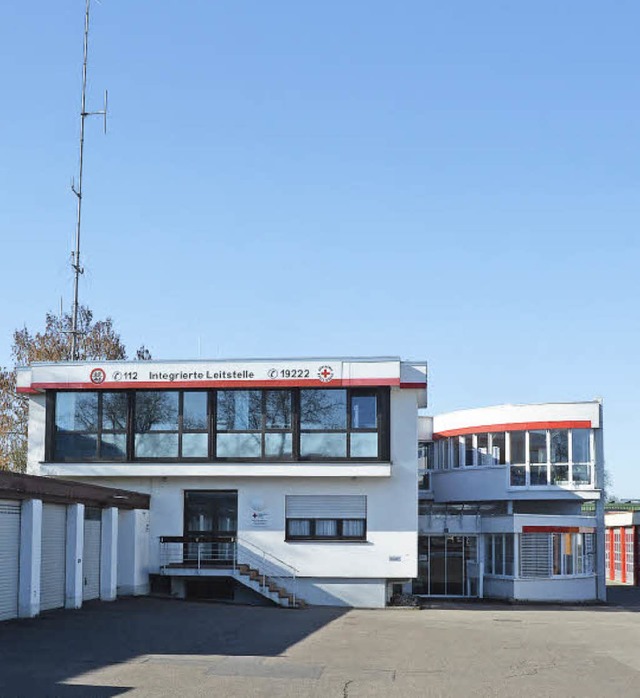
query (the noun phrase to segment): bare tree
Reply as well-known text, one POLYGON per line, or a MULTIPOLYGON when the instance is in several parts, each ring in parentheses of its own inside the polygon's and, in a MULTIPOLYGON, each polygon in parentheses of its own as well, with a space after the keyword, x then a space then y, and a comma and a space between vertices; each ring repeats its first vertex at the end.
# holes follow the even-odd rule
MULTIPOLYGON (((27 446, 28 399, 16 393, 16 370, 0 367, 0 469, 22 471, 26 468, 27 446)), ((15 366, 22 366, 41 361, 71 361, 71 341, 72 319, 70 312, 59 316, 47 312, 44 331, 33 334, 25 327, 15 331, 13 337, 12 356, 15 366)), ((85 306, 80 306, 78 320, 80 334, 78 359, 83 360, 113 360, 126 359, 126 349, 114 327, 112 318, 94 321, 92 311, 85 306)), ((145 350, 150 359, 149 351, 145 350)))

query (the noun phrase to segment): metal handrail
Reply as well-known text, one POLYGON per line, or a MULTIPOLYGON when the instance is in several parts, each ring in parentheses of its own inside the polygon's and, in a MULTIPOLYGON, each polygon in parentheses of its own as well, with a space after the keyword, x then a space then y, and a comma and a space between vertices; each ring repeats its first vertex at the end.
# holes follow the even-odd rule
POLYGON ((252 547, 259 552, 263 554, 267 555, 272 559, 287 567, 295 573, 299 572, 298 569, 269 552, 261 548, 254 543, 246 539, 238 537, 237 541, 243 545, 248 545, 252 547))
POLYGON ((251 541, 232 535, 220 535, 205 533, 192 533, 181 536, 159 536, 161 570, 175 566, 191 567, 200 570, 204 567, 225 566, 233 570, 233 575, 236 576, 239 564, 248 564, 255 567, 259 573, 258 582, 264 595, 268 595, 269 582, 279 580, 291 580, 291 589, 284 583, 279 584, 292 595, 294 606, 296 602, 297 578, 298 569, 289 563, 279 558, 251 541))
POLYGON ((236 556, 238 560, 238 564, 243 564, 243 558, 246 556, 241 554, 240 548, 243 548, 242 552, 247 554, 247 562, 251 562, 251 558, 258 558, 257 566, 263 568, 258 570, 261 578, 260 585, 266 595, 269 580, 274 579, 291 579, 291 587, 290 591, 293 604, 295 607, 297 595, 297 582, 296 573, 299 571, 293 566, 252 542, 238 537, 238 549, 236 556))

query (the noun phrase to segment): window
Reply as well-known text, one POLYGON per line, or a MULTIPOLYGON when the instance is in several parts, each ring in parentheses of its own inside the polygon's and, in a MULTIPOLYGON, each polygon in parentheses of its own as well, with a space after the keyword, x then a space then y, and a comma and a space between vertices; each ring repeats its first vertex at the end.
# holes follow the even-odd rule
POLYGON ((470 434, 463 437, 464 443, 464 450, 465 458, 464 462, 465 466, 469 467, 475 465, 474 435, 470 434))
POLYGON ((430 473, 433 468, 433 442, 420 442, 418 448, 418 488, 422 491, 430 491, 431 485, 430 473))
POLYGON ((587 429, 573 429, 571 433, 572 473, 573 482, 576 484, 582 484, 589 485, 592 481, 592 465, 591 442, 591 430, 587 429))
POLYGON ((134 398, 134 453, 136 458, 145 459, 204 459, 208 457, 208 402, 207 393, 202 391, 136 391, 134 398))
POLYGON ((533 486, 548 484, 547 453, 547 432, 544 430, 533 430, 529 432, 529 449, 530 477, 530 484, 533 486))
POLYGON ((292 392, 288 390, 217 390, 217 419, 216 456, 222 459, 238 459, 255 458, 272 459, 291 459, 293 454, 293 438, 292 423, 293 413, 292 392))
POLYGON ((510 433, 510 485, 514 487, 560 485, 592 485, 593 465, 591 459, 591 429, 551 429, 547 430, 515 431, 510 433))
POLYGON ((564 429, 550 431, 551 459, 551 482, 554 484, 565 483, 569 481, 569 460, 568 437, 568 430, 564 429))
POLYGON ((359 541, 366 540, 366 495, 287 495, 285 499, 286 523, 286 540, 291 541, 304 540, 327 541, 359 541))
POLYGON ((477 434, 477 457, 479 466, 485 466, 490 465, 489 444, 489 434, 485 433, 477 434))
POLYGON ((495 432, 490 435, 491 439, 490 463, 493 465, 504 465, 506 462, 506 443, 505 432, 495 432))
POLYGON ((485 537, 485 574, 513 577, 514 544, 514 536, 510 533, 502 534, 487 534, 485 537))
POLYGON ((389 389, 373 389, 155 390, 117 391, 61 391, 49 394, 47 400, 47 459, 60 462, 147 460, 155 459, 174 460, 380 460, 389 458, 389 389))
POLYGON ((329 458, 374 459, 379 457, 379 437, 378 420, 379 408, 377 391, 334 389, 300 390, 300 458, 305 459, 329 458))
POLYGON ((128 418, 128 409, 126 397, 119 393, 75 392, 61 392, 56 395, 54 425, 54 459, 58 461, 109 460, 124 460, 126 456, 126 437, 128 418))
POLYGON ((451 464, 453 468, 460 468, 460 437, 455 436, 450 438, 451 464))
POLYGON ((526 431, 515 431, 509 433, 510 445, 510 460, 511 464, 510 471, 510 486, 526 486, 526 479, 527 475, 526 470, 526 431))
POLYGON ((595 554, 595 533, 560 532, 554 533, 521 533, 520 538, 520 575, 527 578, 584 575, 592 575, 594 570, 595 554))

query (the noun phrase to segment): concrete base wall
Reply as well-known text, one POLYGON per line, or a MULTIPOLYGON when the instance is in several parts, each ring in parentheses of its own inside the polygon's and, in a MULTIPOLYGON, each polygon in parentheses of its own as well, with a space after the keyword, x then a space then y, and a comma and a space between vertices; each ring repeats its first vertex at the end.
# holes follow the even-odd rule
POLYGON ((299 597, 311 605, 371 608, 383 608, 386 604, 386 579, 356 579, 334 578, 298 578, 296 584, 296 592, 299 597))
POLYGON ((547 603, 561 602, 565 603, 597 601, 596 577, 566 578, 504 579, 485 576, 484 583, 484 598, 497 598, 521 601, 537 601, 547 603))

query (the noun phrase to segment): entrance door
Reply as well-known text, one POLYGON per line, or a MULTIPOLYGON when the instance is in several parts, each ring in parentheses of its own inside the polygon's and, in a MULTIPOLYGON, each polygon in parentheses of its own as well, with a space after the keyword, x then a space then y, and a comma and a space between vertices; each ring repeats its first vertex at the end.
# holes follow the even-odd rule
POLYGON ((237 491, 218 490, 214 491, 202 491, 185 491, 184 518, 184 535, 191 537, 195 536, 199 538, 198 542, 191 543, 186 546, 185 557, 191 560, 198 559, 205 564, 228 563, 232 561, 235 545, 233 541, 237 533, 237 491))
POLYGON ((467 579, 468 563, 476 562, 477 556, 477 538, 473 536, 461 536, 445 535, 443 536, 420 536, 418 545, 419 561, 419 576, 414 582, 413 589, 416 594, 435 596, 477 596, 477 580, 467 579))

